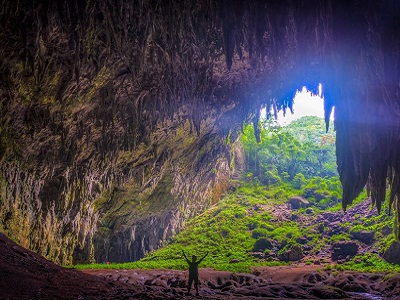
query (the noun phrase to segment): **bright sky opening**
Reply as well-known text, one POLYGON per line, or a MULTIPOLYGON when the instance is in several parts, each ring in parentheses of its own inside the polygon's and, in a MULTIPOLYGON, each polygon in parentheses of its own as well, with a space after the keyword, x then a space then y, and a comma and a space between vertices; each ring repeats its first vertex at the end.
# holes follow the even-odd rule
MULTIPOLYGON (((282 126, 290 124, 291 122, 304 116, 317 116, 324 119, 324 106, 323 99, 318 95, 312 95, 310 91, 309 92, 305 86, 301 91, 297 91, 297 92, 294 98, 294 103, 293 107, 294 113, 292 114, 288 108, 286 111, 286 116, 283 116, 283 111, 278 112, 278 118, 277 122, 282 126)), ((320 95, 322 88, 320 84, 319 91, 320 95)), ((265 116, 265 110, 262 111, 262 116, 265 116)), ((331 119, 333 115, 332 113, 331 119)))

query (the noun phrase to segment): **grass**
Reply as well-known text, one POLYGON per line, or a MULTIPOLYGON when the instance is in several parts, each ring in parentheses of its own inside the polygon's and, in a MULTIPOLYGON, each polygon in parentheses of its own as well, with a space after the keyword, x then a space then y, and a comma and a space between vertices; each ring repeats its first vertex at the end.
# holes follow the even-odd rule
MULTIPOLYGON (((187 256, 195 255, 200 257, 207 252, 210 253, 199 266, 234 272, 249 272, 252 267, 261 266, 284 265, 289 264, 276 260, 259 258, 252 252, 269 252, 268 247, 259 249, 259 245, 271 242, 275 248, 279 246, 278 254, 289 249, 294 246, 299 246, 299 239, 305 241, 311 248, 310 255, 327 247, 335 241, 351 240, 351 231, 360 230, 372 231, 381 229, 392 224, 392 218, 383 214, 369 218, 360 217, 352 224, 343 223, 344 227, 351 228, 350 232, 333 235, 329 238, 323 239, 321 234, 329 228, 323 228, 322 233, 319 229, 319 224, 303 224, 295 221, 275 219, 271 212, 273 205, 286 203, 287 199, 296 195, 300 195, 305 190, 296 190, 289 186, 269 187, 258 184, 247 183, 240 186, 232 193, 227 195, 215 205, 201 214, 186 223, 185 228, 172 239, 162 248, 146 254, 144 258, 136 262, 122 263, 75 265, 75 269, 153 269, 158 268, 187 270, 187 265, 182 255, 182 249, 186 252, 187 256)), ((377 254, 363 254, 355 257, 349 262, 332 267, 336 270, 351 270, 365 272, 385 271, 389 272, 400 271, 400 267, 396 267, 385 262, 377 254)), ((325 210, 314 206, 311 212, 306 209, 301 209, 291 215, 299 216, 307 214, 310 218, 325 210)), ((381 237, 378 243, 382 249, 390 244, 393 234, 385 238, 381 237)), ((325 209, 335 211, 337 204, 333 200, 333 207, 325 209)), ((313 259, 304 260, 306 264, 312 264, 313 259)), ((328 192, 323 192, 327 198, 333 196, 328 192)), ((361 197, 356 200, 354 204, 361 202, 361 197)))
POLYGON ((282 203, 288 196, 288 190, 284 191, 280 188, 269 188, 262 186, 245 185, 240 187, 233 193, 225 197, 216 205, 188 222, 183 230, 170 241, 167 246, 148 254, 140 261, 120 264, 116 263, 102 264, 76 265, 75 269, 91 269, 95 268, 130 269, 134 268, 151 269, 156 268, 179 269, 186 269, 187 265, 182 256, 182 249, 189 256, 194 255, 201 256, 208 251, 209 254, 202 263, 200 267, 211 267, 217 270, 226 270, 234 272, 249 272, 251 267, 258 266, 283 265, 285 263, 254 258, 250 253, 259 237, 264 236, 280 241, 284 239, 294 239, 302 234, 293 221, 285 224, 278 224, 273 218, 267 209, 274 203, 282 203), (262 235, 252 233, 257 231, 262 235))
POLYGON ((349 271, 353 271, 369 273, 400 273, 400 265, 391 264, 385 261, 375 253, 364 253, 366 254, 356 256, 350 261, 332 266, 330 268, 341 271, 347 270, 349 271))

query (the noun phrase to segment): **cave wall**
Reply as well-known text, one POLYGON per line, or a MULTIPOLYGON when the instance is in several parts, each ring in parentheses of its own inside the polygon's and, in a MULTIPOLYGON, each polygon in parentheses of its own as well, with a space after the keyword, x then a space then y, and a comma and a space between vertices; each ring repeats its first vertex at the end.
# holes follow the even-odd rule
MULTIPOLYGON (((195 34, 189 22, 206 22, 192 20, 192 5, 163 6, 158 11, 158 4, 151 1, 120 2, 121 7, 112 2, 26 2, 12 3, 6 1, 2 3, 1 58, 1 161, 0 230, 26 247, 62 264, 92 260, 103 261, 120 261, 138 259, 146 252, 158 247, 182 227, 184 221, 202 211, 217 200, 226 187, 233 168, 233 142, 227 143, 230 127, 220 128, 214 124, 229 107, 214 104, 215 100, 206 82, 216 82, 220 79, 205 68, 211 60, 207 49, 190 49, 187 39, 195 34), (182 10, 183 15, 177 24, 170 24, 169 16, 182 10)), ((223 57, 222 46, 215 45, 216 56, 223 57)), ((203 40, 193 40, 190 45, 201 44, 203 40)))
POLYGON ((326 117, 335 109, 338 168, 344 189, 343 202, 345 208, 367 183, 378 209, 385 197, 387 177, 392 185, 391 201, 398 206, 399 182, 399 104, 400 8, 396 1, 260 1, 155 1, 147 0, 125 1, 3 1, 0 10, 0 230, 26 247, 62 264, 81 261, 121 261, 141 258, 145 252, 157 248, 182 227, 185 221, 216 201, 227 187, 229 179, 235 171, 234 154, 240 152, 234 142, 243 123, 253 121, 256 126, 261 105, 274 110, 292 108, 293 93, 304 85, 316 92, 320 82, 324 85, 326 117))

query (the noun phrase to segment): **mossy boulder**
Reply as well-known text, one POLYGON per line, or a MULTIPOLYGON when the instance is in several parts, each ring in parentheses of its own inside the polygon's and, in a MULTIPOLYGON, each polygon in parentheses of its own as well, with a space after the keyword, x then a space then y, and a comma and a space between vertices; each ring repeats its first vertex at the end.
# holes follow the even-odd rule
POLYGON ((351 257, 356 255, 358 252, 358 248, 359 248, 357 243, 353 241, 340 241, 342 242, 337 242, 333 244, 332 249, 332 254, 331 256, 334 261, 341 259, 343 259, 349 256, 351 257))
POLYGON ((272 241, 266 238, 258 238, 253 247, 253 251, 256 252, 264 251, 267 249, 272 249, 274 246, 272 241))
POLYGON ((352 231, 351 233, 351 237, 356 240, 360 241, 368 245, 372 244, 375 240, 375 232, 371 231, 361 230, 359 231, 352 231))
POLYGON ((385 252, 384 251, 383 257, 387 262, 396 264, 400 264, 400 242, 394 241, 388 248, 385 252))
POLYGON ((298 209, 308 207, 310 204, 310 202, 306 199, 300 196, 296 196, 289 198, 288 203, 292 209, 298 209))
POLYGON ((279 259, 286 262, 291 261, 297 261, 303 258, 304 256, 302 248, 298 245, 294 245, 294 246, 279 254, 279 259))

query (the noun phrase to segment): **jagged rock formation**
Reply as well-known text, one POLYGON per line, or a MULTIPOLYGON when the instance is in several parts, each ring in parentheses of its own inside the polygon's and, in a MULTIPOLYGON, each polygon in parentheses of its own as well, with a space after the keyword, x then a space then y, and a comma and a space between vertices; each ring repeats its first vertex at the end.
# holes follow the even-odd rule
POLYGON ((399 215, 400 171, 399 143, 400 35, 400 5, 395 1, 343 1, 325 0, 301 1, 227 1, 223 0, 163 1, 140 0, 130 1, 2 1, 0 10, 0 229, 25 246, 61 263, 84 260, 131 260, 158 246, 182 226, 183 221, 219 199, 233 171, 235 154, 241 153, 233 143, 244 121, 253 121, 257 128, 260 106, 277 109, 293 108, 291 99, 296 90, 304 85, 315 92, 320 82, 324 85, 326 117, 335 109, 338 169, 344 189, 343 200, 344 209, 367 183, 378 209, 385 197, 387 177, 392 189, 390 199, 399 215))

